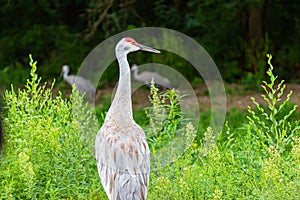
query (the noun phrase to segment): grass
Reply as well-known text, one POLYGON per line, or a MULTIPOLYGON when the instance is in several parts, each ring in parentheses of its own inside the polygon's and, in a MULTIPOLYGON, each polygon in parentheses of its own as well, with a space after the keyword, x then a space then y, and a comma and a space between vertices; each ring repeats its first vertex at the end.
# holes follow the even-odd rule
MULTIPOLYGON (((292 93, 287 96, 282 96, 285 89, 284 82, 278 81, 273 72, 273 67, 269 56, 268 80, 264 81, 262 86, 263 96, 268 106, 262 106, 253 99, 255 108, 248 108, 248 112, 242 112, 234 108, 228 113, 223 131, 219 134, 215 134, 213 130, 208 127, 210 116, 210 110, 203 113, 199 129, 195 130, 193 126, 180 112, 178 101, 181 95, 172 89, 160 95, 153 86, 150 98, 152 105, 145 114, 140 111, 134 111, 138 121, 143 121, 142 125, 147 134, 152 153, 152 167, 149 190, 148 199, 188 199, 300 199, 300 129, 299 114, 296 110, 297 106, 290 103, 289 99, 292 93), (158 159, 153 159, 153 155, 157 156, 163 153, 158 159), (168 155, 168 161, 163 160, 168 155)), ((97 110, 100 119, 93 119, 93 112, 82 102, 82 98, 74 90, 70 100, 63 99, 61 95, 52 96, 51 89, 40 83, 40 79, 36 73, 36 63, 31 59, 30 64, 32 69, 24 89, 12 89, 5 92, 5 106, 6 114, 3 125, 5 130, 4 143, 5 147, 0 160, 0 199, 107 199, 100 182, 97 171, 96 163, 90 145, 93 141, 99 126, 103 122, 105 105, 97 110)))

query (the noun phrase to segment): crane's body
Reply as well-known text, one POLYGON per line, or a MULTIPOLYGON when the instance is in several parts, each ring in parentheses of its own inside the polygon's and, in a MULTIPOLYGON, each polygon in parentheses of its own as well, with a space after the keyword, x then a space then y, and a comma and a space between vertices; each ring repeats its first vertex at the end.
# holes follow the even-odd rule
POLYGON ((115 52, 118 60, 120 73, 118 87, 112 103, 106 115, 105 120, 96 137, 95 144, 95 149, 98 171, 103 187, 110 200, 145 200, 147 195, 150 171, 150 153, 144 132, 140 126, 134 121, 132 113, 131 86, 130 68, 127 59, 127 54, 134 51, 140 50, 151 51, 157 53, 160 51, 138 44, 133 38, 123 38, 116 46, 115 52))
POLYGON ((79 92, 80 94, 84 94, 88 97, 90 101, 94 101, 95 100, 96 88, 86 79, 80 76, 70 75, 68 75, 70 70, 69 66, 67 65, 63 65, 62 68, 62 74, 64 81, 68 83, 70 86, 75 85, 75 87, 79 92))
POLYGON ((151 85, 152 79, 156 85, 161 86, 168 88, 171 88, 171 85, 169 80, 165 77, 164 77, 159 74, 155 72, 147 71, 141 72, 139 75, 139 68, 136 64, 132 65, 131 69, 134 73, 134 78, 138 81, 143 82, 150 87, 151 85))

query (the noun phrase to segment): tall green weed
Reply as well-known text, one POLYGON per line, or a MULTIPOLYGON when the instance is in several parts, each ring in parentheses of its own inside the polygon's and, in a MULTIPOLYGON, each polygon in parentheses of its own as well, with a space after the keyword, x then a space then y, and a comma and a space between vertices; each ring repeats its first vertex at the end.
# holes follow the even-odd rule
POLYGON ((55 97, 52 96, 53 83, 51 88, 46 88, 46 84, 39 83, 41 79, 36 73, 37 68, 36 63, 30 58, 31 72, 24 89, 14 90, 13 85, 11 90, 5 92, 5 99, 7 116, 4 120, 5 136, 4 152, 1 158, 0 169, 0 199, 98 199, 105 196, 101 188, 95 160, 93 155, 84 143, 81 137, 85 131, 97 133, 97 123, 90 118, 92 112, 82 105, 82 98, 73 90, 74 95, 72 96, 70 101, 62 98, 61 94, 55 97), (81 113, 76 112, 81 109, 81 113))
MULTIPOLYGON (((147 135, 152 154, 162 153, 158 160, 152 159, 151 163, 158 168, 151 168, 150 181, 148 199, 175 199, 279 199, 300 199, 300 127, 299 120, 293 116, 298 106, 290 104, 291 91, 284 99, 285 86, 282 82, 276 83, 277 78, 273 73, 273 67, 269 56, 269 69, 267 73, 269 80, 263 83, 264 93, 262 97, 266 100, 268 106, 263 106, 253 99, 255 108, 249 108, 247 118, 239 113, 230 113, 230 120, 238 120, 243 116, 243 123, 237 123, 233 125, 227 122, 222 133, 216 138, 212 129, 208 128, 203 134, 184 118, 180 109, 180 96, 174 89, 160 95, 153 86, 150 100, 153 106, 146 111, 150 122, 144 129, 147 135), (171 160, 164 161, 165 156, 173 152, 177 152, 171 160), (180 146, 184 148, 175 149, 180 146)), ((40 79, 36 73, 36 63, 31 60, 31 79, 28 80, 24 89, 6 91, 5 96, 7 115, 4 119, 5 137, 5 146, 0 165, 0 199, 108 199, 101 186, 94 157, 89 145, 97 131, 97 120, 93 119, 89 109, 82 102, 82 98, 74 91, 69 102, 60 96, 52 97, 51 89, 40 83, 40 79)))
POLYGON ((268 60, 269 68, 266 74, 270 77, 270 82, 263 81, 262 87, 265 93, 261 95, 267 104, 267 108, 265 108, 261 105, 252 97, 252 100, 256 107, 257 111, 254 111, 250 106, 248 107, 249 117, 248 115, 249 124, 254 131, 255 135, 263 142, 271 145, 280 146, 283 151, 284 147, 291 142, 291 138, 295 137, 297 130, 299 133, 299 126, 297 121, 290 121, 291 115, 295 112, 298 105, 294 105, 291 109, 288 106, 289 101, 292 94, 292 90, 288 94, 284 100, 284 91, 286 87, 283 80, 276 85, 276 80, 278 77, 273 74, 273 67, 271 63, 272 56, 268 54, 268 60))
POLYGON ((261 96, 267 102, 267 106, 262 105, 253 100, 255 108, 249 108, 247 117, 248 121, 243 120, 244 123, 236 127, 226 123, 223 132, 219 135, 217 143, 214 143, 215 137, 212 129, 208 128, 200 142, 193 141, 183 154, 173 162, 152 174, 149 195, 149 199, 299 199, 300 163, 300 143, 299 119, 295 119, 293 116, 296 111, 297 105, 290 106, 291 91, 284 99, 284 95, 285 86, 282 81, 276 85, 277 76, 273 75, 273 67, 271 64, 271 57, 269 54, 269 69, 267 73, 269 81, 264 81, 262 86, 265 93, 261 96))

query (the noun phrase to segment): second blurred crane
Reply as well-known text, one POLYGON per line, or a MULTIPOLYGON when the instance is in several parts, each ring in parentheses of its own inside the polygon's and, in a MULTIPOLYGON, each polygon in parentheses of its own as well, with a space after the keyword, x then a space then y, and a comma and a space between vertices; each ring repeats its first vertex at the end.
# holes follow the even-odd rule
POLYGON ((61 73, 65 82, 72 86, 74 83, 77 90, 78 90, 80 94, 85 94, 86 97, 89 98, 89 101, 92 102, 95 100, 96 88, 86 79, 80 76, 72 75, 68 75, 70 70, 70 67, 67 65, 63 65, 62 68, 62 73, 61 73))
POLYGON ((161 87, 165 87, 166 88, 171 89, 171 85, 169 79, 165 77, 164 77, 159 74, 155 72, 148 71, 144 71, 139 74, 138 70, 139 70, 137 65, 135 64, 133 64, 131 68, 131 69, 134 73, 134 76, 135 80, 142 82, 143 82, 150 87, 152 79, 154 80, 155 84, 161 87))

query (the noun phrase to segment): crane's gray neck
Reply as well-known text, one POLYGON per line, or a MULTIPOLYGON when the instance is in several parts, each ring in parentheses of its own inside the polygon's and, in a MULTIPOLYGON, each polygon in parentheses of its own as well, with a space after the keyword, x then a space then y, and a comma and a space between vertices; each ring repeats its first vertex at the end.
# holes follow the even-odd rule
POLYGON ((135 67, 134 72, 134 77, 135 79, 139 80, 138 67, 135 67))
POLYGON ((66 78, 68 75, 70 71, 70 69, 68 65, 64 65, 63 68, 62 74, 63 78, 66 78))
POLYGON ((62 72, 63 79, 66 79, 68 75, 69 71, 63 71, 63 74, 62 72))
POLYGON ((126 54, 122 54, 117 56, 118 61, 119 65, 119 80, 117 90, 110 108, 107 114, 110 117, 117 118, 123 121, 130 119, 133 119, 132 111, 131 90, 131 85, 130 70, 126 54))

